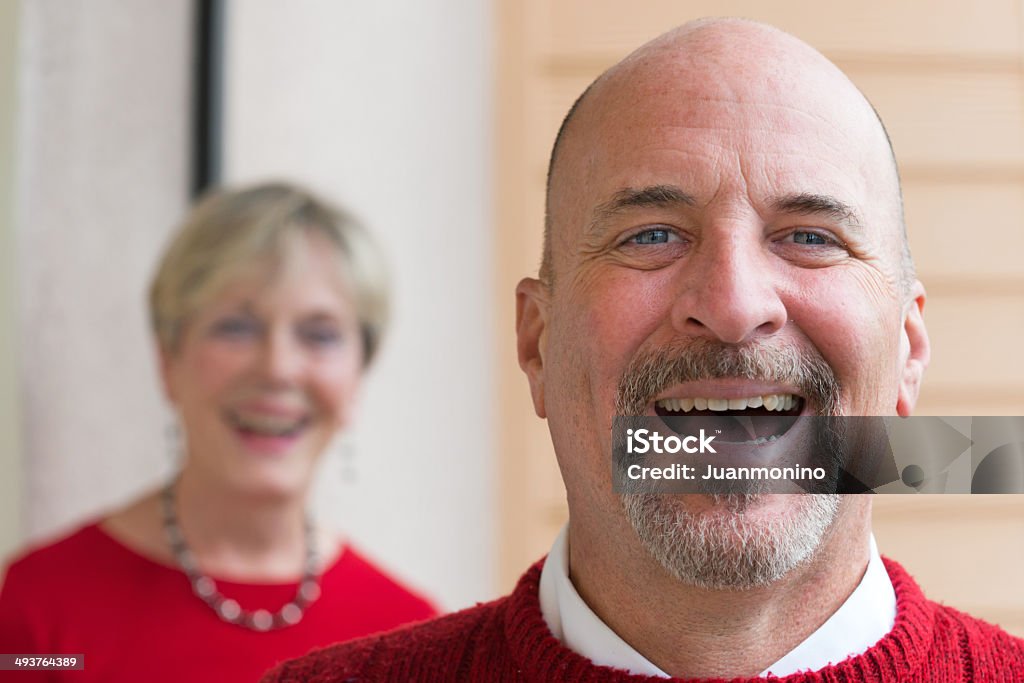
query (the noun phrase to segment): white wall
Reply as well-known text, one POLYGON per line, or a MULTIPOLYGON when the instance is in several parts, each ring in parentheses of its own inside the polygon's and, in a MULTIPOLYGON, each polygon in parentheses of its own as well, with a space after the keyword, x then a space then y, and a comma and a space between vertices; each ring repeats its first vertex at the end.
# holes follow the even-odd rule
POLYGON ((15 248, 15 151, 17 107, 18 37, 20 2, 10 1, 0 3, 0 558, 12 551, 21 539, 22 461, 19 441, 20 423, 19 390, 15 342, 17 319, 17 282, 15 248))
POLYGON ((14 165, 17 191, 16 248, 18 303, 15 335, 20 351, 19 402, 21 434, 23 533, 33 539, 52 535, 130 497, 165 476, 171 466, 162 440, 166 417, 157 384, 144 306, 145 288, 157 254, 173 224, 179 220, 187 200, 191 3, 156 0, 30 0, 21 3, 17 151, 14 165))
POLYGON ((391 333, 367 385, 355 431, 348 439, 356 481, 345 483, 337 453, 324 466, 317 493, 318 508, 389 568, 453 609, 493 596, 496 510, 493 498, 495 384, 490 312, 492 247, 491 176, 491 17, 488 3, 477 0, 400 0, 385 2, 235 0, 228 2, 224 176, 235 182, 282 176, 303 181, 362 216, 385 248, 393 270, 396 302, 391 333))

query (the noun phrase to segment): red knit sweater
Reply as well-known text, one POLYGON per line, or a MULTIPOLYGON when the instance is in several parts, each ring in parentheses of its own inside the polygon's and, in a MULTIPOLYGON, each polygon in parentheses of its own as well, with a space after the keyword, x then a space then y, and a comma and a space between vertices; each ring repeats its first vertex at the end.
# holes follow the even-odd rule
MULTIPOLYGON (((548 630, 539 608, 538 591, 541 566, 539 562, 522 577, 512 595, 413 627, 322 649, 272 670, 262 683, 347 683, 389 681, 483 681, 490 683, 519 681, 618 682, 662 681, 596 665, 562 645, 548 630)), ((769 679, 789 683, 843 683, 862 682, 923 683, 982 682, 1018 683, 1024 681, 1024 640, 1012 637, 996 627, 926 599, 910 576, 896 562, 885 561, 897 598, 897 614, 893 630, 866 652, 816 672, 769 679)), ((733 683, 765 679, 733 679, 733 683)))

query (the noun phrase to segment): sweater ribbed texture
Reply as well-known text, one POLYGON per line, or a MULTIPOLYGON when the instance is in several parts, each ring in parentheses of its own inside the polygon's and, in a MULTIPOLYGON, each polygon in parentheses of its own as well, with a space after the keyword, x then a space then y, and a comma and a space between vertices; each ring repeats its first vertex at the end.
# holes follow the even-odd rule
MULTIPOLYGON (((549 632, 540 610, 538 592, 542 562, 524 573, 512 595, 419 625, 322 649, 272 670, 262 683, 360 683, 384 681, 459 681, 482 682, 563 681, 571 683, 662 683, 665 679, 633 675, 608 667, 598 666, 567 648, 549 632)), ((1010 636, 998 628, 956 610, 927 600, 911 577, 895 562, 884 560, 897 597, 897 613, 893 629, 866 652, 815 672, 795 674, 780 678, 684 679, 693 683, 755 683, 767 681, 790 683, 1024 683, 1024 640, 1010 636)))

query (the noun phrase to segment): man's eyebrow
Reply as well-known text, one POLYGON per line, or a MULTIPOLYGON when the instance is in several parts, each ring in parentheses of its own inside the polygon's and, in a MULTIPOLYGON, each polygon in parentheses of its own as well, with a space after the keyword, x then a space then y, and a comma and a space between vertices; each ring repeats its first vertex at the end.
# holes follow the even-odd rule
POLYGON ((848 227, 858 230, 862 230, 862 224, 858 212, 851 206, 829 195, 805 193, 786 195, 775 200, 772 204, 772 208, 777 212, 804 215, 824 215, 848 227))
POLYGON ((625 188, 615 193, 609 200, 598 205, 594 211, 592 225, 597 226, 603 221, 629 208, 668 207, 675 205, 696 206, 696 198, 674 185, 655 185, 641 188, 625 188))

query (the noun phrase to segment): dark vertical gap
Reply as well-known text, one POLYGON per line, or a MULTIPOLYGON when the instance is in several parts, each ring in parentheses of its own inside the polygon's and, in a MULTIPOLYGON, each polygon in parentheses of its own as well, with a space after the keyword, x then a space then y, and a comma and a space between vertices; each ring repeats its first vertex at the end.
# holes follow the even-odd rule
POLYGON ((195 30, 193 86, 192 164, 190 189, 193 199, 220 181, 221 164, 222 84, 223 74, 224 0, 195 0, 195 30))

